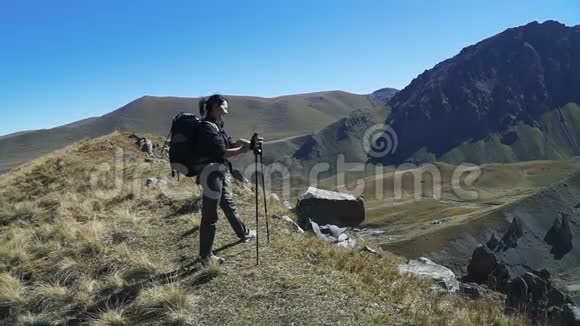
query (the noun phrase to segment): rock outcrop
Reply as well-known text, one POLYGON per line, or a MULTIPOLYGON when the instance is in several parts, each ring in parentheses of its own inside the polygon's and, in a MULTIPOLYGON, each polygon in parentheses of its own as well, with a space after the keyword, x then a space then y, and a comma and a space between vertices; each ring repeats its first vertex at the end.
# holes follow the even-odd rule
POLYGON ((514 248, 517 247, 518 239, 524 235, 524 231, 522 223, 518 217, 514 217, 510 226, 500 241, 497 246, 496 251, 502 250, 506 250, 510 248, 514 248))
POLYGON ((492 233, 489 240, 487 241, 486 246, 492 251, 496 249, 500 242, 495 235, 495 233, 492 233))
MULTIPOLYGON (((538 128, 537 121, 542 114, 572 102, 580 103, 580 94, 577 90, 580 80, 580 61, 576 58, 580 50, 580 30, 554 21, 547 21, 543 23, 534 22, 517 28, 512 28, 464 49, 456 56, 440 63, 420 75, 390 100, 392 111, 387 122, 398 133, 399 145, 395 155, 385 155, 381 160, 388 164, 398 164, 421 152, 432 154, 437 158, 444 155, 462 143, 483 140, 495 131, 501 133, 504 146, 512 146, 516 153, 515 160, 546 159, 533 151, 517 150, 517 133, 509 133, 519 122, 538 128)), ((474 163, 492 160, 498 156, 486 156, 486 151, 468 157, 474 163)), ((565 149, 577 156, 578 150, 574 139, 570 139, 565 149)), ((556 152, 550 156, 556 158, 556 152)))
POLYGON ((467 268, 468 274, 462 278, 462 282, 471 282, 479 284, 485 284, 490 288, 504 293, 510 279, 510 274, 506 266, 498 260, 496 256, 487 246, 479 245, 474 251, 471 259, 467 268))
POLYGON ((544 239, 548 244, 552 246, 551 252, 556 259, 561 259, 565 255, 572 250, 573 246, 572 242, 573 238, 573 235, 568 214, 560 212, 559 216, 555 219, 553 225, 547 233, 544 239))
POLYGON ((358 226, 365 220, 365 210, 364 201, 362 197, 357 198, 352 195, 325 190, 318 189, 314 187, 309 187, 306 192, 299 196, 296 208, 296 212, 299 218, 299 225, 307 225, 310 220, 314 221, 319 224, 331 224, 341 226, 358 226))
POLYGON ((548 314, 548 318, 550 322, 550 325, 557 326, 580 326, 580 307, 570 304, 563 305, 565 306, 552 309, 548 314))
POLYGON ((509 310, 520 313, 525 314, 534 320, 542 322, 546 322, 551 318, 555 316, 549 316, 549 311, 560 308, 573 302, 567 294, 553 286, 550 273, 546 270, 527 272, 522 275, 517 277, 510 281, 507 292, 506 307, 509 310))

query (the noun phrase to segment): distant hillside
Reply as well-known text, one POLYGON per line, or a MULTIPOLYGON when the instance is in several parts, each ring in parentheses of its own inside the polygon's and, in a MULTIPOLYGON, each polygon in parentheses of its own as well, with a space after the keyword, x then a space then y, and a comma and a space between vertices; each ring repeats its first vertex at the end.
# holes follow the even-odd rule
MULTIPOLYGON (((487 243, 493 233, 500 240, 509 230, 513 221, 516 217, 523 232, 517 239, 513 246, 499 250, 496 254, 506 262, 511 272, 517 274, 532 269, 547 268, 566 282, 568 286, 580 284, 580 217, 579 213, 580 201, 580 173, 577 172, 565 179, 545 187, 532 194, 482 214, 469 217, 433 231, 402 241, 388 244, 383 247, 408 257, 427 256, 459 272, 465 272, 465 262, 469 260, 471 254, 479 243, 487 243), (568 220, 565 225, 572 231, 570 247, 562 251, 548 238, 551 231, 564 214, 568 220)), ((559 241, 566 241, 562 231, 561 226, 556 237, 559 241)))
POLYGON ((32 131, 28 130, 25 130, 27 131, 23 131, 7 134, 0 136, 0 140, 12 137, 21 135, 32 131))
MULTIPOLYGON (((47 130, 36 130, 17 135, 8 135, 0 139, 0 173, 5 172, 19 164, 84 138, 93 138, 117 130, 166 136, 169 130, 171 120, 179 111, 198 112, 198 98, 164 97, 145 96, 101 117, 82 120, 78 122, 47 130)), ((369 96, 352 94, 340 91, 330 91, 315 93, 294 95, 271 98, 265 98, 241 96, 227 96, 231 102, 230 114, 227 121, 227 129, 233 137, 250 137, 255 130, 270 139, 280 138, 311 133, 359 108, 373 106, 369 96)))
MULTIPOLYGON (((337 170, 337 163, 340 155, 346 163, 367 163, 367 153, 363 144, 365 132, 377 124, 382 124, 389 114, 390 108, 384 105, 378 106, 367 106, 353 111, 349 115, 331 123, 315 133, 265 143, 263 158, 265 164, 276 163, 281 163, 289 169, 292 185, 300 189, 305 185, 309 184, 308 178, 313 166, 320 163, 328 164, 328 169, 319 173, 320 179, 334 175, 337 170)), ((244 156, 232 161, 236 167, 243 170, 253 163, 254 157, 244 156)), ((275 186, 280 183, 280 175, 271 174, 275 186)))
POLYGON ((580 99, 580 26, 570 27, 553 21, 541 23, 534 22, 521 27, 512 28, 464 49, 456 56, 440 63, 415 78, 410 85, 396 94, 390 101, 392 113, 387 121, 398 134, 399 146, 395 154, 376 160, 388 163, 399 163, 411 158, 423 160, 441 159, 450 162, 504 162, 535 159, 560 159, 580 154, 579 140, 580 110, 577 105, 580 99))

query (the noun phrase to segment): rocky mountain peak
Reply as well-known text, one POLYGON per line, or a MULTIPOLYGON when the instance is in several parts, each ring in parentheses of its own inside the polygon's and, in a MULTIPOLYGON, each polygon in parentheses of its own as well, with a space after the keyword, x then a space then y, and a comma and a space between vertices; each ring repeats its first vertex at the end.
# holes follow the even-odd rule
POLYGON ((580 93, 576 90, 580 82, 580 30, 553 21, 548 21, 541 23, 533 22, 523 26, 509 29, 464 49, 453 58, 443 61, 414 79, 411 84, 396 94, 389 102, 393 110, 387 122, 399 135, 399 149, 395 156, 384 158, 387 163, 404 161, 422 148, 438 157, 462 143, 484 139, 492 133, 504 130, 521 122, 534 126, 538 125, 537 120, 540 115, 563 106, 571 102, 580 103, 580 93))

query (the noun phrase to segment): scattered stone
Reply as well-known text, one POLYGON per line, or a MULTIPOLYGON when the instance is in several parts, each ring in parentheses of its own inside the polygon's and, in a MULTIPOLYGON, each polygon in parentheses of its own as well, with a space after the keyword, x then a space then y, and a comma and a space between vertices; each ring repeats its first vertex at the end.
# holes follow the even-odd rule
POLYGON ((275 201, 280 202, 280 199, 277 194, 273 193, 270 193, 270 199, 275 201))
POLYGON ((560 259, 565 255, 572 250, 573 245, 572 243, 573 235, 568 214, 560 212, 559 216, 555 219, 552 226, 545 236, 544 241, 552 246, 551 252, 556 259, 560 259))
POLYGON ((139 148, 142 151, 148 154, 148 155, 152 155, 153 153, 153 144, 151 140, 144 137, 139 136, 135 134, 131 134, 128 138, 130 139, 134 139, 136 144, 139 148))
POLYGON ((348 239, 338 242, 337 241, 337 246, 338 246, 350 249, 357 249, 358 247, 356 241, 350 238, 346 238, 348 239))
POLYGON ((291 210, 293 209, 293 206, 286 200, 285 199, 282 203, 282 204, 286 209, 291 210))
POLYGON ((140 148, 140 150, 148 154, 148 155, 152 155, 153 148, 151 140, 150 140, 146 138, 142 138, 139 142, 138 144, 140 148))
POLYGON ((333 242, 331 243, 337 242, 338 239, 332 236, 328 236, 322 233, 322 232, 319 226, 316 222, 312 221, 310 221, 310 228, 318 239, 328 242, 333 242))
POLYGON ((405 274, 409 273, 435 280, 440 288, 449 292, 456 292, 459 288, 459 284, 454 273, 446 267, 435 263, 427 258, 423 257, 415 260, 410 260, 407 264, 399 265, 398 268, 400 274, 405 274))
POLYGON ((379 253, 375 250, 367 246, 361 246, 360 249, 362 251, 368 252, 373 254, 377 254, 379 253))
POLYGON ((325 233, 331 232, 329 233, 333 235, 333 236, 338 238, 339 237, 344 234, 344 232, 348 229, 346 228, 341 228, 335 225, 324 225, 319 227, 321 228, 321 229, 326 231, 327 230, 329 231, 325 233))
POLYGON ((311 229, 316 236, 321 240, 337 244, 338 246, 355 249, 358 247, 355 240, 348 237, 348 235, 344 233, 346 230, 346 228, 341 228, 337 226, 333 225, 324 225, 320 226, 314 221, 310 220, 311 229))
POLYGON ((475 283, 465 283, 461 282, 459 286, 459 290, 460 294, 468 298, 473 299, 478 299, 482 297, 483 296, 482 291, 480 285, 479 285, 475 283))
POLYGON ((314 187, 309 187, 306 192, 299 196, 296 209, 299 219, 299 225, 307 224, 310 219, 320 224, 331 224, 341 226, 358 226, 365 220, 365 212, 364 201, 362 197, 357 198, 352 195, 348 194, 318 189, 314 187))
POLYGON ((369 231, 369 235, 374 236, 379 236, 386 233, 386 231, 380 230, 371 230, 373 231, 369 231))
POLYGON ((166 186, 168 185, 168 181, 160 179, 154 178, 148 178, 146 181, 145 185, 150 187, 153 186, 166 186))
POLYGON ((276 215, 272 215, 272 218, 274 218, 282 220, 289 223, 294 226, 299 233, 305 233, 305 231, 295 222, 289 217, 285 215, 281 216, 276 215))

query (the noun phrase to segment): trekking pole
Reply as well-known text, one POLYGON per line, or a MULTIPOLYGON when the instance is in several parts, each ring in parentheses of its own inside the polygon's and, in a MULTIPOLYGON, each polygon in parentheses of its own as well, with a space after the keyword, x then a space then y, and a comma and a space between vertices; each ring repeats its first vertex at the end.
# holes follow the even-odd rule
POLYGON ((269 226, 268 216, 267 203, 266 193, 265 182, 264 170, 263 159, 263 152, 261 146, 260 147, 260 151, 259 155, 260 159, 260 164, 262 172, 261 176, 262 182, 263 195, 265 212, 266 227, 267 235, 267 242, 269 243, 270 239, 269 226))
POLYGON ((259 265, 259 197, 258 166, 258 150, 255 146, 255 143, 259 134, 254 133, 251 140, 250 148, 253 149, 255 158, 255 199, 256 221, 255 219, 256 225, 256 265, 259 265))

